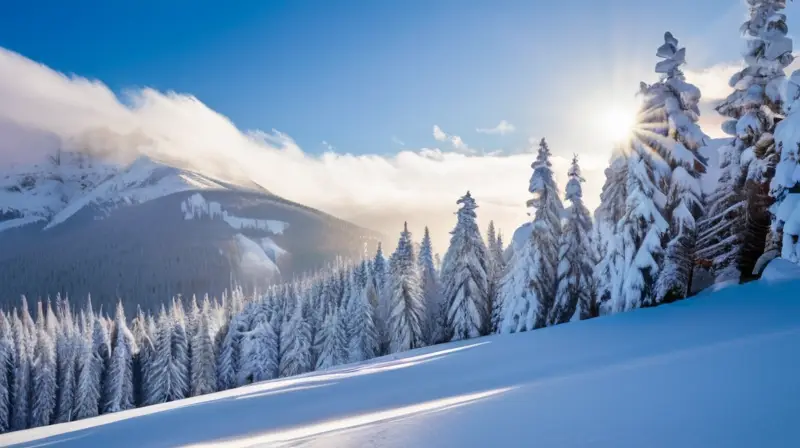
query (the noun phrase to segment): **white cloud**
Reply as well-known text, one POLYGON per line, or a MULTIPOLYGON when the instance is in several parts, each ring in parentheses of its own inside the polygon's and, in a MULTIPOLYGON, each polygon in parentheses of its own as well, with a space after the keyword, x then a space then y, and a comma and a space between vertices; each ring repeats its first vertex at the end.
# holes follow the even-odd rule
POLYGON ((516 129, 514 125, 505 120, 501 120, 499 124, 492 128, 478 128, 475 130, 479 133, 492 134, 506 135, 505 134, 513 133, 516 129))
POLYGON ((406 145, 404 141, 395 136, 393 136, 392 135, 391 140, 394 144, 401 146, 405 146, 406 145))
MULTIPOLYGON (((454 223, 457 198, 470 189, 479 203, 479 221, 483 229, 492 218, 508 237, 526 217, 525 206, 532 155, 478 156, 437 149, 405 150, 393 155, 354 155, 330 151, 320 156, 307 155, 288 135, 278 132, 240 131, 229 119, 210 109, 195 97, 146 89, 130 90, 121 102, 103 83, 63 75, 14 53, 0 49, 0 162, 32 158, 31 147, 35 146, 42 156, 60 144, 101 153, 124 162, 143 155, 216 176, 229 181, 254 180, 276 194, 383 232, 393 240, 406 219, 418 236, 424 225, 430 225, 438 251, 444 253, 448 232, 454 223)), ((596 206, 606 160, 590 161, 587 154, 582 163, 587 182, 585 189, 589 207, 596 206)), ((557 179, 564 185, 570 152, 553 159, 557 179)), ((468 147, 456 136, 447 136, 450 145, 468 147)))
POLYGON ((468 146, 463 140, 460 136, 456 135, 449 134, 443 131, 438 125, 434 125, 433 130, 433 134, 434 138, 438 141, 449 141, 455 151, 466 154, 474 154, 477 152, 468 146))
POLYGON ((438 125, 434 125, 433 128, 433 137, 438 141, 443 141, 447 140, 448 136, 447 135, 438 125))

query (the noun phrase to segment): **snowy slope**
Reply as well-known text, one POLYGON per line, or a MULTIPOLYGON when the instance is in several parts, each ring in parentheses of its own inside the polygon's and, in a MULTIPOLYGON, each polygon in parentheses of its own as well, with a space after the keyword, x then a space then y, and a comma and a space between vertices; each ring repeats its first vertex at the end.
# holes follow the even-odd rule
POLYGON ((52 228, 62 223, 86 207, 95 206, 107 210, 122 204, 139 204, 179 192, 199 190, 222 190, 226 189, 223 183, 193 172, 161 164, 145 157, 141 157, 119 174, 105 181, 86 194, 70 202, 66 207, 53 217, 46 228, 52 228))
POLYGON ((0 436, 0 445, 64 447, 246 447, 269 446, 312 447, 615 447, 800 447, 796 421, 800 411, 800 357, 796 348, 800 345, 800 281, 757 282, 669 305, 515 335, 495 336, 420 350, 296 378, 267 382, 236 390, 65 424, 0 436))
POLYGON ((0 176, 0 232, 13 228, 39 222, 46 222, 62 210, 72 201, 81 197, 100 183, 116 174, 117 170, 115 166, 102 163, 81 154, 63 152, 59 159, 38 164, 18 165, 4 168, 0 176))

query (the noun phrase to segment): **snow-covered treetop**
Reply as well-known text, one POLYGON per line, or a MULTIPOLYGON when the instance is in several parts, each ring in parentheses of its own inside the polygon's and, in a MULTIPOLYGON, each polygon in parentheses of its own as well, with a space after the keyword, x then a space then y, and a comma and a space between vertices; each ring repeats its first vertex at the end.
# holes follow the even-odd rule
POLYGON ((670 78, 679 78, 683 79, 683 74, 679 67, 685 63, 685 48, 678 48, 678 41, 670 32, 666 32, 664 37, 665 43, 657 49, 657 56, 664 59, 657 63, 655 69, 656 73, 663 74, 670 78))
POLYGON ((528 207, 536 208, 540 208, 546 200, 547 189, 554 184, 552 166, 550 159, 551 153, 546 141, 543 137, 540 142, 536 160, 532 163, 533 173, 530 179, 529 188, 529 192, 533 194, 533 198, 527 202, 528 207))
POLYGON ((786 7, 786 0, 748 0, 750 10, 748 20, 743 23, 741 30, 747 40, 746 48, 743 53, 746 67, 732 76, 728 84, 736 90, 716 108, 718 112, 737 120, 749 114, 745 123, 727 122, 723 124, 723 130, 730 135, 746 138, 748 132, 753 135, 760 135, 765 127, 771 130, 773 118, 770 114, 760 114, 756 111, 768 98, 773 113, 778 113, 781 99, 781 88, 785 77, 784 70, 794 60, 792 40, 787 35, 786 15, 780 12, 786 7))
POLYGON ((786 0, 747 0, 750 7, 750 17, 741 27, 741 32, 752 39, 748 43, 748 48, 744 58, 749 65, 759 65, 763 67, 781 71, 793 61, 792 50, 792 40, 786 37, 788 30, 786 23, 786 15, 779 12, 786 8, 786 0))
POLYGON ((460 220, 468 217, 473 220, 477 217, 475 211, 478 207, 474 199, 469 191, 467 191, 466 195, 462 196, 456 203, 461 206, 457 213, 460 220))
POLYGON ((576 153, 573 157, 568 173, 569 180, 567 182, 565 199, 569 201, 579 201, 582 197, 582 192, 581 183, 586 181, 581 175, 581 171, 578 162, 578 157, 576 153))

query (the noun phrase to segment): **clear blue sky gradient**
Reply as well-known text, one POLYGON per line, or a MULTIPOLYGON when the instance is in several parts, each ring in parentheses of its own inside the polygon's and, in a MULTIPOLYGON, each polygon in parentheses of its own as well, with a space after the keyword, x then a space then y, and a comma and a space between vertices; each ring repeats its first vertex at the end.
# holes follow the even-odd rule
POLYGON ((0 45, 63 72, 100 79, 116 91, 142 86, 193 94, 213 109, 231 118, 241 129, 277 129, 292 135, 307 152, 323 151, 323 139, 345 153, 387 153, 402 149, 391 137, 404 141, 407 148, 444 146, 431 137, 434 123, 476 148, 516 150, 527 145, 528 136, 552 135, 564 145, 584 144, 566 131, 585 114, 601 109, 609 95, 631 98, 643 76, 653 80, 654 54, 665 30, 671 30, 687 46, 689 63, 698 68, 738 59, 738 26, 746 11, 743 0, 674 0, 670 2, 643 0, 514 1, 510 0, 296 1, 239 0, 227 2, 196 0, 89 1, 4 1, 0 18, 0 45), (505 137, 475 133, 475 127, 493 127, 503 118, 516 125, 518 131, 505 137))

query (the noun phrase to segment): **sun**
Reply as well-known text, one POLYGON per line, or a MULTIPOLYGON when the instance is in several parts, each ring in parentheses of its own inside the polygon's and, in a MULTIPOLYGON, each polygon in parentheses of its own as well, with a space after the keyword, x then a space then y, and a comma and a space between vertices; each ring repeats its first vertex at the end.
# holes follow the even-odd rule
POLYGON ((603 114, 601 126, 603 130, 609 138, 615 141, 623 141, 630 138, 636 119, 635 112, 619 107, 614 107, 603 114))

